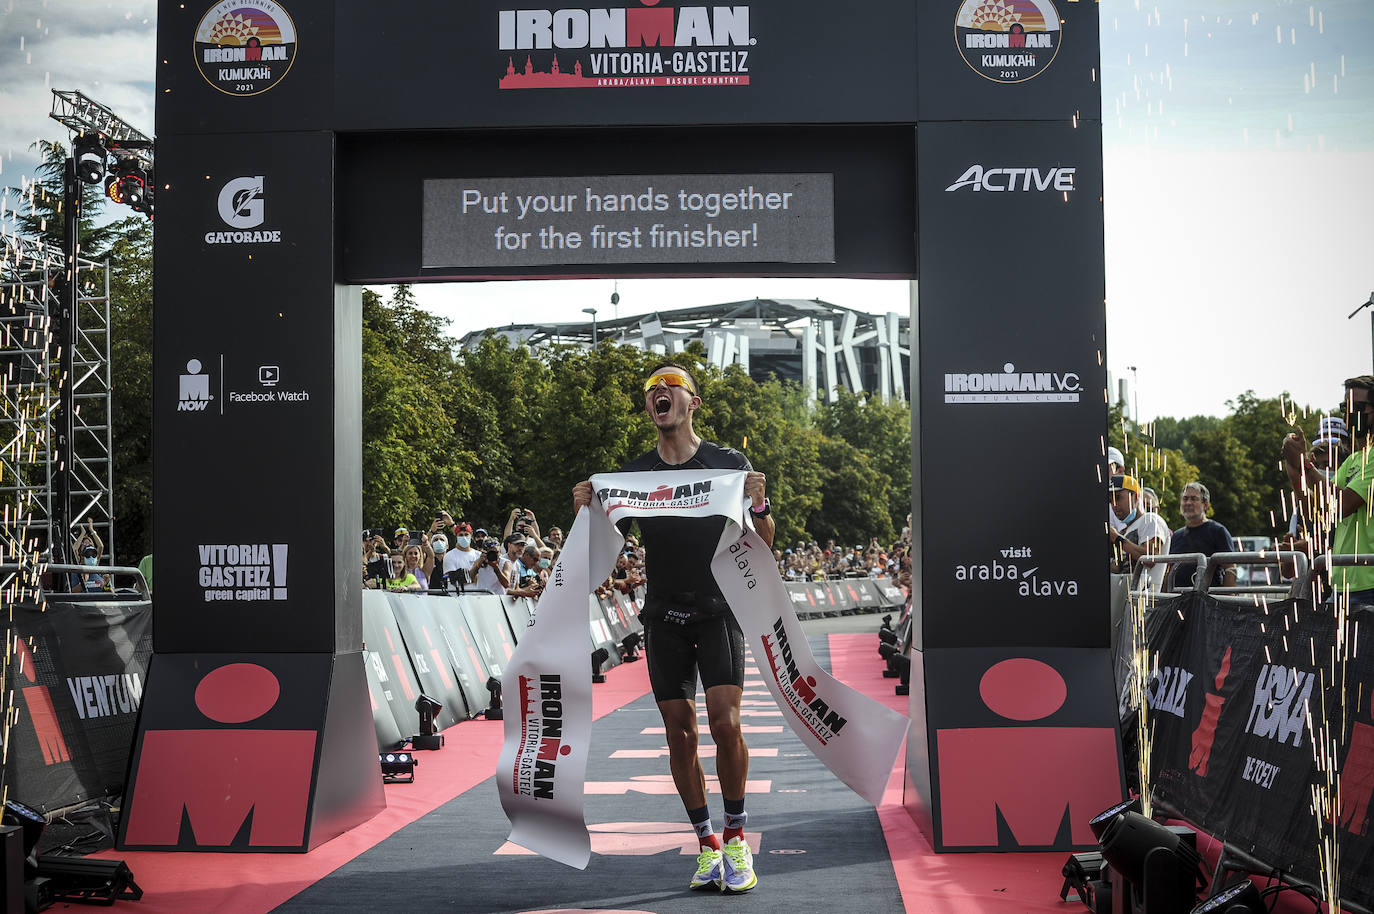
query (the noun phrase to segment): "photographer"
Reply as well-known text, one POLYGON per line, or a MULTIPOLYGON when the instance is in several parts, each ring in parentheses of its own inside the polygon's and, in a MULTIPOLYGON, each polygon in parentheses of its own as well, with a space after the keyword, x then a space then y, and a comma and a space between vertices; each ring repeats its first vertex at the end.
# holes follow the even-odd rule
POLYGON ((539 575, 540 553, 540 548, 532 543, 526 543, 517 562, 518 583, 514 583, 506 592, 509 596, 537 599, 541 593, 544 585, 539 575))
POLYGON ((388 547, 385 538, 376 530, 363 531, 364 540, 363 545, 364 587, 368 589, 381 589, 383 579, 389 574, 388 547))
POLYGON ((505 526, 504 534, 508 537, 517 533, 527 540, 532 540, 536 546, 542 548, 545 544, 539 533, 539 527, 533 511, 527 507, 523 508, 517 507, 512 510, 505 526))
POLYGON ((474 582, 476 590, 499 595, 506 593, 511 585, 510 578, 505 568, 499 545, 496 540, 488 538, 482 544, 482 549, 471 568, 470 579, 474 582))

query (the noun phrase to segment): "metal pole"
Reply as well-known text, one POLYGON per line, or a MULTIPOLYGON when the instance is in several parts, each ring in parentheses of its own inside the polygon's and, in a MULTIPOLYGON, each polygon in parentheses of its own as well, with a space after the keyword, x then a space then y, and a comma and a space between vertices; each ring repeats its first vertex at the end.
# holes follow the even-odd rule
POLYGON ((79 250, 79 217, 81 190, 74 158, 67 156, 64 172, 64 245, 67 260, 65 282, 59 297, 57 319, 53 321, 53 336, 59 347, 58 372, 58 402, 53 415, 54 455, 56 466, 50 552, 53 562, 66 563, 68 558, 71 513, 70 492, 71 488, 74 398, 73 393, 73 353, 76 336, 76 317, 79 292, 78 260, 79 250))

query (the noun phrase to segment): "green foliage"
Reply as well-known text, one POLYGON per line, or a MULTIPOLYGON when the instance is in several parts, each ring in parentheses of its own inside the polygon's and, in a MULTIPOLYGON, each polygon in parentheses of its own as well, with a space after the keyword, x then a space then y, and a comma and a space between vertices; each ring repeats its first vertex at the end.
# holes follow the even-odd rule
MULTIPOLYGON (((67 149, 61 142, 39 140, 31 148, 37 148, 42 160, 35 170, 37 181, 24 187, 12 186, 5 189, 9 208, 17 212, 16 226, 20 234, 45 241, 64 251, 65 226, 64 219, 64 177, 67 149)), ((81 189, 81 212, 78 227, 81 255, 92 260, 102 260, 109 252, 110 248, 137 220, 148 221, 142 216, 127 218, 115 223, 99 224, 98 220, 107 201, 103 186, 78 182, 81 189)))
MULTIPOLYGON (((892 528, 901 529, 911 508, 911 433, 909 408, 903 403, 880 404, 876 399, 842 390, 835 403, 821 406, 817 411, 816 426, 827 436, 858 444, 868 456, 873 467, 888 483, 887 514, 892 528)), ((891 541, 880 534, 880 541, 891 541)))
POLYGON ((141 216, 133 216, 111 226, 116 239, 110 251, 111 334, 110 357, 113 478, 114 545, 118 564, 135 564, 152 549, 152 486, 151 413, 153 269, 152 253, 152 222, 141 216))

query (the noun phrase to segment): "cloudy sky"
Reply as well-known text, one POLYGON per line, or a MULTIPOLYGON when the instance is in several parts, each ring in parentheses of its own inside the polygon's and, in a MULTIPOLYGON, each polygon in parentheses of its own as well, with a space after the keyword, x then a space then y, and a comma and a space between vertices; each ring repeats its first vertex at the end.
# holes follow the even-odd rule
MULTIPOLYGON (((1250 388, 1265 397, 1289 390, 1299 402, 1329 408, 1339 397, 1340 380, 1374 366, 1370 309, 1347 321, 1347 315, 1374 293, 1374 8, 1369 0, 1101 0, 1109 370, 1119 377, 1136 378, 1141 417, 1225 413, 1227 400, 1250 388)), ((32 175, 34 140, 67 137, 48 117, 51 88, 83 90, 147 133, 152 133, 155 0, 0 0, 0 186, 19 184, 32 175)), ((584 306, 610 315, 611 281, 430 285, 417 290, 421 303, 451 319, 455 335, 494 324, 581 320, 584 306)), ((758 296, 814 298, 874 312, 907 309, 907 283, 818 280, 620 281, 619 316, 758 296)))

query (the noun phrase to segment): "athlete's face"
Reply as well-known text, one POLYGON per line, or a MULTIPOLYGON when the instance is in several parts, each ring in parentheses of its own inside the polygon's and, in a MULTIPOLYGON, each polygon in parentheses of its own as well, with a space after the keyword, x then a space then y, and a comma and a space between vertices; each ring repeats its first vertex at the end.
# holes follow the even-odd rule
POLYGON ((664 431, 669 431, 690 420, 692 411, 700 405, 700 400, 685 383, 675 383, 686 380, 668 372, 660 372, 649 380, 653 382, 647 386, 645 394, 645 408, 657 428, 664 431))

